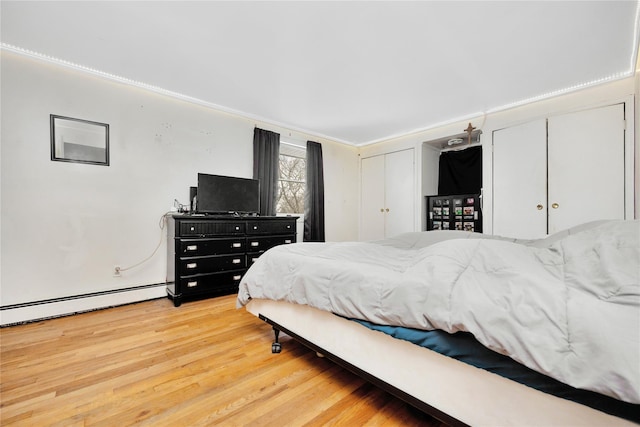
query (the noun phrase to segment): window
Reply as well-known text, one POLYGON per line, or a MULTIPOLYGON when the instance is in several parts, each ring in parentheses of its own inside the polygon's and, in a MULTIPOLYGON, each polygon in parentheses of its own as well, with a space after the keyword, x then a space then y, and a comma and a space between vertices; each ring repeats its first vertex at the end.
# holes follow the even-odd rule
POLYGON ((304 214, 304 200, 306 185, 306 148, 287 143, 281 141, 280 145, 279 162, 279 173, 277 203, 277 213, 294 214, 304 214))

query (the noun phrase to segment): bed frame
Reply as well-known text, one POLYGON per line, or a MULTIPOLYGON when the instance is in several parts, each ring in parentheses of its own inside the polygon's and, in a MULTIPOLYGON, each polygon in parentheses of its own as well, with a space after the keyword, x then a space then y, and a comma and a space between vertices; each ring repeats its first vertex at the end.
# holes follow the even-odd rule
POLYGON ((279 352, 278 332, 282 331, 320 354, 378 386, 426 413, 452 426, 510 425, 553 426, 638 426, 636 424, 577 403, 550 395, 427 349, 367 328, 357 323, 308 306, 254 298, 246 307, 248 311, 274 327, 276 339, 272 347, 272 352, 279 352))

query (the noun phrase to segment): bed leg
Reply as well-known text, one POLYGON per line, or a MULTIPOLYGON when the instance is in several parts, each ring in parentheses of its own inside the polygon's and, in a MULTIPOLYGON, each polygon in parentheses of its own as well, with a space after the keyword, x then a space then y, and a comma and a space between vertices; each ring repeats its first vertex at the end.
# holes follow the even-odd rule
POLYGON ((281 345, 278 341, 278 339, 280 331, 274 327, 273 329, 275 334, 275 340, 272 344, 272 353, 280 353, 281 351, 281 345))

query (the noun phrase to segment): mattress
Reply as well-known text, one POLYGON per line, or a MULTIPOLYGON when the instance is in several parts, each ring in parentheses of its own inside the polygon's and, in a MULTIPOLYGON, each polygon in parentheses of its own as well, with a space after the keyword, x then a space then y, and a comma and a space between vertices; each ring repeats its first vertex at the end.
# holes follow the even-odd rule
POLYGON ((640 423, 640 405, 627 403, 595 392, 575 388, 532 370, 508 357, 488 349, 476 340, 471 333, 459 332, 452 334, 439 330, 428 331, 396 326, 379 325, 369 322, 356 319, 350 319, 370 329, 382 332, 395 338, 407 341, 471 365, 491 372, 549 394, 576 402, 610 414, 640 423))

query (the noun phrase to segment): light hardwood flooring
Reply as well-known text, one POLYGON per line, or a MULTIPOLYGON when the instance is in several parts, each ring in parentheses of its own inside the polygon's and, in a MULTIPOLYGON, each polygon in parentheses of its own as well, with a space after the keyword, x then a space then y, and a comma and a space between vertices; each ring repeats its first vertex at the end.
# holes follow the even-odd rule
POLYGON ((284 348, 280 354, 271 354, 272 328, 244 310, 235 308, 235 295, 182 303, 178 309, 167 298, 0 329, 0 426, 126 426, 131 425, 168 426, 248 425, 265 426, 341 425, 350 426, 442 426, 442 424, 323 358, 286 336, 281 339, 284 348))

